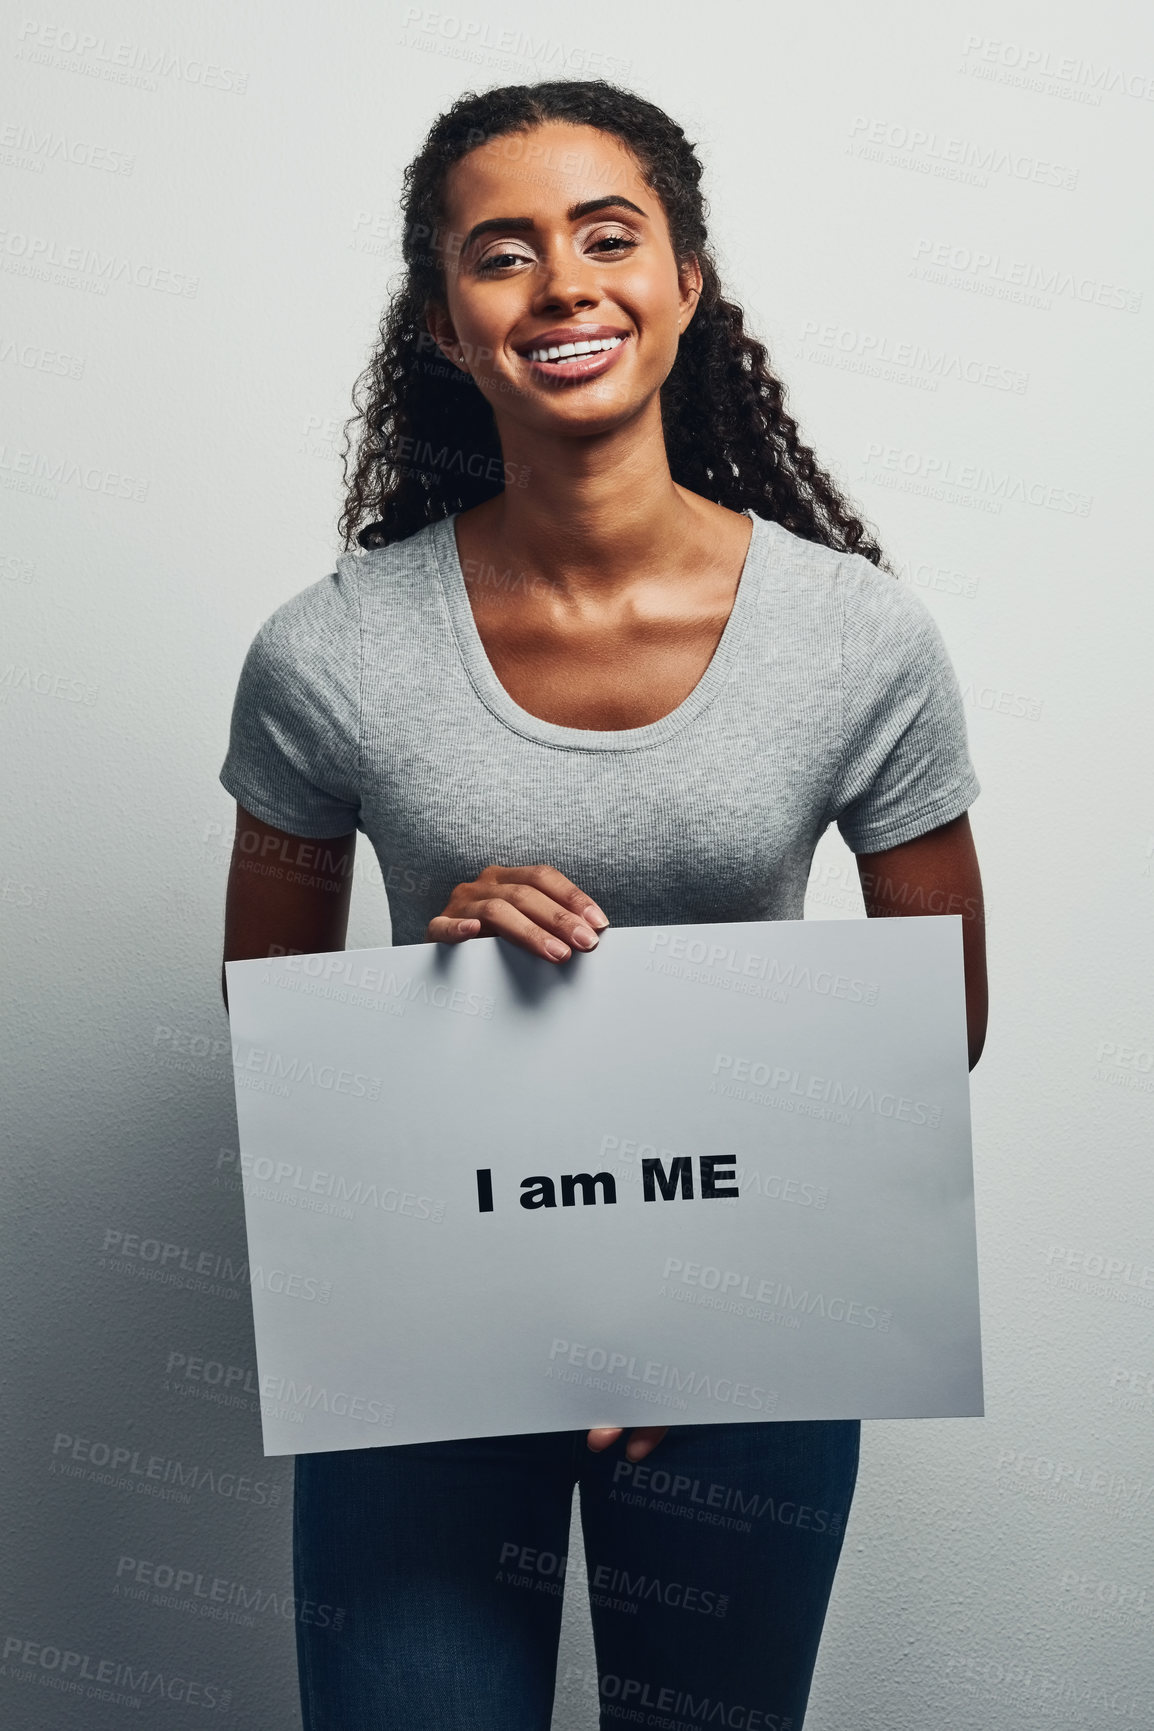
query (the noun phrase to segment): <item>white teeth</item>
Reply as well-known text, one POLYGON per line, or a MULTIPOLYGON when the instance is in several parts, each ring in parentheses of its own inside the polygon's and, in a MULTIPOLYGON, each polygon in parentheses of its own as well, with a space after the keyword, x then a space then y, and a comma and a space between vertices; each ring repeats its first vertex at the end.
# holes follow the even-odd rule
POLYGON ((624 341, 623 337, 617 337, 580 341, 547 348, 536 349, 529 352, 526 358, 532 361, 555 361, 568 359, 614 348, 624 341))

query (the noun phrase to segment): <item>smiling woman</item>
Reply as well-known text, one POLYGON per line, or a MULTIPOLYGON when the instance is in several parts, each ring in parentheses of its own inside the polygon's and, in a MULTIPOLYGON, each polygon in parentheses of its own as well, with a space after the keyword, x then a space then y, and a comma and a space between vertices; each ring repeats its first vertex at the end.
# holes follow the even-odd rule
MULTIPOLYGON (((343 948, 356 832, 368 835, 386 876, 395 944, 499 937, 561 966, 608 926, 801 918, 813 849, 832 823, 855 854, 870 916, 923 912, 927 895, 962 913, 971 1066, 982 1050, 986 1002, 981 885, 966 813, 977 794, 957 680, 932 614, 884 568, 879 547, 801 439, 764 349, 723 294, 706 235, 700 161, 680 126, 651 102, 602 82, 557 82, 468 94, 437 120, 405 176, 404 275, 355 398, 357 443, 334 572, 287 600, 263 625, 244 660, 222 780, 239 803, 226 923, 226 958, 343 948), (341 871, 259 880, 246 866, 258 850, 334 837, 341 871)), ((561 1431, 297 1456, 293 1559, 298 1597, 350 1608, 341 1634, 296 1624, 305 1731, 383 1723, 423 1731, 547 1728, 552 1709, 562 1602, 523 1558, 563 1557, 576 1483, 591 1583, 612 1579, 616 1596, 590 1592, 603 1726, 630 1707, 682 1720, 800 1731, 856 1478, 860 1427, 855 1419, 561 1431), (619 1581, 680 1583, 675 1594, 618 1586, 619 1581), (659 1471, 637 1464, 659 1447, 659 1471)), ((557 1091, 582 1083, 578 1052, 557 1091)))

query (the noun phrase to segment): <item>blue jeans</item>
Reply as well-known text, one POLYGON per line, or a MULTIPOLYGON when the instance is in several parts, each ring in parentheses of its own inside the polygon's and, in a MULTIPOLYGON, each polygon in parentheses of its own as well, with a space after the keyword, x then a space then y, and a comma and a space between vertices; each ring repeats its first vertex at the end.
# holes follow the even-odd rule
POLYGON ((297 1648, 304 1731, 548 1731, 556 1692, 561 1722, 590 1723, 581 1696, 598 1704, 602 1731, 632 1725, 680 1731, 723 1725, 750 1731, 800 1731, 858 1470, 859 1421, 675 1425, 642 1462, 625 1459, 626 1433, 601 1454, 587 1448, 584 1429, 297 1455, 293 1529, 297 1648), (588 1589, 597 1671, 574 1665, 556 1674, 565 1573, 588 1589), (574 1482, 579 1483, 584 1559, 566 1559, 574 1482))

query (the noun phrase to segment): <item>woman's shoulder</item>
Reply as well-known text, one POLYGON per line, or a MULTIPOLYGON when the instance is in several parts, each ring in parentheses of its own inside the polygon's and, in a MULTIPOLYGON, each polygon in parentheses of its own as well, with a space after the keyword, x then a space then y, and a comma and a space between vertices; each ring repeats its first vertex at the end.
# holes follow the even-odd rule
POLYGON ((443 517, 423 525, 406 536, 377 547, 358 547, 343 554, 336 560, 336 577, 350 598, 355 596, 361 622, 366 628, 388 624, 394 630, 407 619, 411 627, 423 608, 433 604, 439 573, 447 555, 445 537, 451 536, 450 517, 443 517))
POLYGON ((771 584, 794 590, 810 609, 825 605, 839 613, 844 623, 869 619, 909 630, 934 617, 922 598, 911 585, 860 553, 849 552, 809 540, 769 518, 758 517, 767 545, 767 566, 771 584))
POLYGON ((444 531, 444 519, 425 525, 406 537, 383 546, 350 548, 336 555, 331 570, 290 595, 271 612, 263 626, 271 635, 290 637, 296 632, 318 628, 339 630, 356 618, 368 592, 390 583, 396 587, 409 577, 427 576, 436 566, 435 537, 444 531))
POLYGON ((890 592, 901 587, 895 578, 863 556, 808 539, 773 519, 752 513, 763 543, 763 586, 768 593, 767 605, 796 619, 799 628, 819 630, 823 634, 840 631, 848 615, 860 611, 885 611, 891 600, 890 592))
POLYGON ((771 563, 792 572, 801 580, 820 579, 826 583, 849 588, 897 583, 895 579, 863 555, 850 552, 808 539, 774 519, 751 511, 771 551, 771 563))
POLYGON ((332 571, 289 595, 266 616, 253 637, 248 654, 249 667, 270 677, 298 677, 325 665, 343 661, 358 634, 357 572, 338 557, 332 571))
POLYGON ((407 538, 380 548, 347 550, 337 555, 329 572, 290 594, 266 616, 249 644, 244 679, 250 685, 294 691, 298 700, 328 707, 342 693, 352 695, 357 689, 366 638, 372 642, 374 656, 380 658, 382 643, 395 656, 411 655, 415 640, 426 640, 432 622, 422 618, 425 610, 436 603, 431 599, 436 566, 434 540, 439 524, 428 525, 407 538))

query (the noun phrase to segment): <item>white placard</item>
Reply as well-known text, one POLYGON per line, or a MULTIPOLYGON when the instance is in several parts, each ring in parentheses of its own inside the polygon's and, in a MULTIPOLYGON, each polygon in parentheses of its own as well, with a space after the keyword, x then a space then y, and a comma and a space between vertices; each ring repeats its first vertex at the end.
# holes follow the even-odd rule
POLYGON ((956 916, 609 928, 595 951, 550 964, 497 937, 226 964, 265 1454, 271 1455, 607 1425, 756 1422, 792 1419, 973 1416, 983 1413, 961 920, 956 916))

